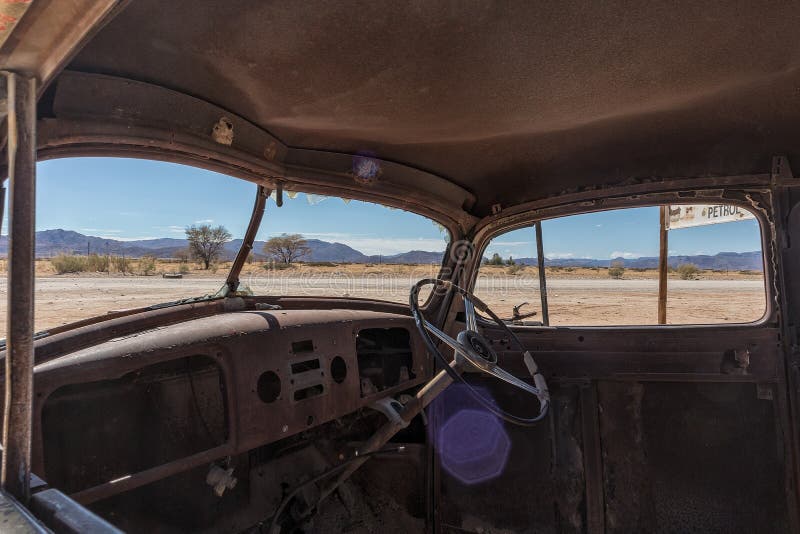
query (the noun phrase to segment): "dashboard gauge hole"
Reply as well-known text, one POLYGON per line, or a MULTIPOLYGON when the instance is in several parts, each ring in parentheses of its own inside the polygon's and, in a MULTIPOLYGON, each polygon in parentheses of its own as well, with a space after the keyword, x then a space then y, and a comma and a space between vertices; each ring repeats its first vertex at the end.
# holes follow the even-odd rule
POLYGON ((266 371, 259 376, 257 384, 257 392, 261 401, 265 403, 271 403, 279 398, 281 391, 281 383, 280 379, 276 373, 272 371, 266 371))
POLYGON ((293 396, 295 401, 299 401, 304 400, 323 394, 324 388, 322 384, 319 384, 307 387, 295 391, 293 396))
POLYGON ((342 357, 336 356, 331 362, 330 371, 334 382, 338 383, 342 383, 346 379, 347 373, 347 367, 346 363, 342 357))

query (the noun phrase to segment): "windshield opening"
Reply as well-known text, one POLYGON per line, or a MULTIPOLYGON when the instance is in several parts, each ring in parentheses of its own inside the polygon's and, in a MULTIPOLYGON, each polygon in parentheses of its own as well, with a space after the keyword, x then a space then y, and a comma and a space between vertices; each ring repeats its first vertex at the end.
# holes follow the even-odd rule
POLYGON ((282 208, 275 205, 275 192, 267 204, 266 212, 254 244, 252 258, 245 266, 240 277, 241 284, 257 295, 325 296, 378 299, 407 304, 410 287, 420 278, 438 276, 449 237, 447 230, 435 222, 417 214, 368 202, 296 192, 285 192, 282 208))
MULTIPOLYGON (((216 294, 223 285, 249 224, 257 185, 221 174, 179 164, 124 158, 70 158, 40 162, 37 167, 36 262, 36 331, 41 331, 111 312, 216 294)), ((438 275, 449 236, 447 230, 423 216, 366 202, 287 191, 281 208, 270 198, 253 249, 240 275, 241 289, 248 288, 256 295, 359 297, 407 303, 409 287, 419 278, 438 275)), ((0 270, 6 273, 8 244, 7 208, 0 241, 0 270)), ((0 299, 0 338, 5 337, 7 299, 0 299)), ((7 280, 1 277, 0 288, 5 292, 7 280)))

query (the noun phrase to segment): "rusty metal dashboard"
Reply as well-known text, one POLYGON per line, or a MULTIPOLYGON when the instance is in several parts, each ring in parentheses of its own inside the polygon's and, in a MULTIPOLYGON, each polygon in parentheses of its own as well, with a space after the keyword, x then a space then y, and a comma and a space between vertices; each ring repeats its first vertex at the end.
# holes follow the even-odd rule
POLYGON ((430 376, 430 363, 410 316, 366 310, 329 309, 325 310, 264 310, 238 311, 204 317, 126 335, 44 362, 35 368, 34 470, 84 504, 142 485, 175 472, 225 456, 233 455, 298 433, 364 408, 378 399, 419 384, 430 376))

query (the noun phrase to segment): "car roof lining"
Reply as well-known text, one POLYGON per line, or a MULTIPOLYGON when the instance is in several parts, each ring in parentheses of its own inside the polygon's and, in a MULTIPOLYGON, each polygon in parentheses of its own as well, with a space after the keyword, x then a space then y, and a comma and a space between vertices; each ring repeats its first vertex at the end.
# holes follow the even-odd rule
MULTIPOLYGON (((800 21, 800 4, 663 1, 633 6, 614 3, 385 2, 268 2, 185 0, 138 0, 131 3, 93 37, 68 65, 68 72, 110 76, 164 88, 210 104, 247 122, 277 143, 277 163, 312 169, 327 156, 363 154, 454 184, 465 196, 449 207, 469 218, 484 217, 497 210, 552 196, 623 184, 665 179, 768 173, 773 155, 799 156, 800 108, 797 103, 800 80, 800 43, 790 37, 800 21)), ((187 109, 170 109, 161 116, 166 128, 179 131, 185 127, 187 109)), ((97 109, 94 118, 119 119, 106 109, 97 109)), ((56 109, 50 120, 67 117, 56 109)), ((425 191, 425 187, 411 180, 410 187, 425 191)))

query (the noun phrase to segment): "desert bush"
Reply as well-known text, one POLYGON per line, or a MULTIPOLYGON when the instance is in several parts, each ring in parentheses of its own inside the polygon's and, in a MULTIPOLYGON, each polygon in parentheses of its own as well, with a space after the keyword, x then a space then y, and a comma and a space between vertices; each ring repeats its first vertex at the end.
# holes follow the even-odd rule
POLYGON ((677 271, 679 275, 682 280, 691 280, 695 279, 700 271, 696 265, 689 263, 678 265, 677 271))
POLYGON ((101 256, 98 254, 90 254, 86 259, 86 270, 93 273, 108 273, 108 256, 101 256))
POLYGON ((189 268, 187 264, 186 263, 182 263, 179 265, 179 269, 178 269, 181 274, 186 274, 189 272, 189 268))
MULTIPOLYGON (((302 262, 302 264, 306 266, 319 267, 336 267, 337 265, 338 264, 332 262, 326 261, 318 261, 314 262, 302 262)), ((372 264, 367 264, 366 266, 368 267, 373 266, 372 264)))
POLYGON ((295 265, 290 263, 288 264, 283 262, 275 261, 268 261, 263 264, 263 268, 268 271, 277 270, 282 270, 291 269, 295 268, 295 265))
POLYGON ((129 259, 124 256, 111 256, 111 266, 118 272, 122 274, 130 273, 132 272, 131 263, 129 259))
POLYGON ((139 270, 142 275, 148 276, 154 274, 156 269, 156 257, 149 255, 145 255, 140 258, 139 263, 139 270))
POLYGON ((571 267, 566 267, 565 270, 567 272, 574 272, 575 270, 575 268, 571 267))
POLYGON ((748 275, 762 274, 758 271, 752 270, 741 270, 740 269, 739 274, 748 275))
POLYGON ((512 264, 507 267, 506 272, 507 274, 512 275, 516 275, 522 271, 524 270, 525 266, 520 264, 512 264))
POLYGON ((622 262, 618 261, 614 261, 609 268, 608 271, 609 276, 613 279, 620 279, 624 276, 625 269, 622 262))
POLYGON ((69 254, 60 254, 50 259, 50 261, 57 274, 74 273, 86 271, 88 263, 86 257, 82 256, 77 256, 69 254))

